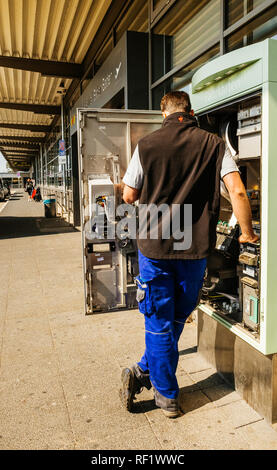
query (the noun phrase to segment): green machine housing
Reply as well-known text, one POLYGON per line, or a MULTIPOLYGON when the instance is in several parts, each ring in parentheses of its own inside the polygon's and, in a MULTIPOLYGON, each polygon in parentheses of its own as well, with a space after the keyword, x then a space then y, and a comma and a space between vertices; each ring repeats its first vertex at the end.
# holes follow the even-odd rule
POLYGON ((206 64, 195 73, 192 82, 192 105, 201 126, 221 136, 225 141, 238 165, 251 205, 254 231, 261 236, 258 244, 238 244, 239 228, 234 217, 228 195, 221 198, 220 219, 217 228, 217 243, 214 252, 208 260, 208 268, 204 284, 202 300, 199 309, 263 354, 268 355, 277 353, 277 292, 276 277, 277 255, 277 40, 268 39, 262 42, 240 49, 219 57, 206 64))

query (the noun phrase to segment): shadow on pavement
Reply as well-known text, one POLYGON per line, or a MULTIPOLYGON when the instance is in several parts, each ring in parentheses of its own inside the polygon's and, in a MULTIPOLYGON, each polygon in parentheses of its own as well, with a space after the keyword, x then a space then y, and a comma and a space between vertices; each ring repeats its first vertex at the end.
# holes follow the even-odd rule
POLYGON ((193 346, 195 347, 188 348, 184 350, 180 351, 179 352, 179 356, 188 355, 186 354, 196 353, 197 351, 197 346, 193 346))
MULTIPOLYGON (((197 410, 204 406, 209 402, 214 402, 233 392, 233 390, 227 386, 223 379, 217 373, 213 373, 208 377, 194 384, 180 388, 180 394, 179 399, 181 408, 184 413, 186 413, 197 410), (225 386, 220 389, 220 395, 211 393, 207 394, 206 391, 208 389, 212 390, 213 387, 224 384, 225 386), (210 396, 214 395, 213 400, 210 396), (193 395, 196 391, 198 394, 193 395)), ((154 399, 150 400, 139 400, 139 394, 136 402, 134 401, 132 413, 136 414, 141 413, 145 413, 157 409, 154 399)))
POLYGON ((80 231, 62 219, 58 218, 53 218, 49 219, 42 217, 19 217, 7 216, 9 217, 2 216, 0 219, 0 239, 10 238, 14 238, 45 235, 63 233, 80 231))

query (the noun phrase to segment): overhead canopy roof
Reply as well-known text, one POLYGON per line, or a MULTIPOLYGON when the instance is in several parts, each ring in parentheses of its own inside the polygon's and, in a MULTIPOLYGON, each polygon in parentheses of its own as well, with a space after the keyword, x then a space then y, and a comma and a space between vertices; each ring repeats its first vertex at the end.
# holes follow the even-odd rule
POLYGON ((38 151, 40 142, 44 140, 46 134, 49 130, 54 117, 59 114, 62 96, 70 86, 73 80, 79 80, 84 74, 84 60, 102 21, 111 5, 112 0, 1 0, 0 29, 0 149, 13 168, 19 170, 28 167, 32 158, 38 151))

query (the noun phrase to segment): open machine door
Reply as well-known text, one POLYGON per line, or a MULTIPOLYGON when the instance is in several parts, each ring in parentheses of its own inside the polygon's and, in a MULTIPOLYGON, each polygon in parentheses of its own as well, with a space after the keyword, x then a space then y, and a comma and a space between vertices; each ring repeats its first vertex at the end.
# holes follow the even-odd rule
POLYGON ((118 216, 118 207, 123 202, 121 196, 121 182, 139 139, 161 127, 162 117, 160 112, 120 110, 92 109, 77 109, 78 150, 80 181, 81 224, 82 228, 83 252, 83 264, 85 299, 85 313, 103 312, 116 309, 136 307, 136 287, 134 280, 138 273, 138 266, 136 240, 128 236, 128 233, 118 236, 117 227, 124 215, 118 216))

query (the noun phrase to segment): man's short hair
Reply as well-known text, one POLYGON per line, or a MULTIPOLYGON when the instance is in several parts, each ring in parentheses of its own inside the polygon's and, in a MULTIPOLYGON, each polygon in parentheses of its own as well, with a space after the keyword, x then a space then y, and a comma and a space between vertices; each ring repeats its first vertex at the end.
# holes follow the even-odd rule
POLYGON ((167 112, 171 113, 178 112, 184 112, 189 113, 191 110, 191 104, 189 95, 185 92, 181 91, 172 91, 174 92, 170 92, 163 96, 163 97, 160 104, 161 110, 163 112, 167 112))

